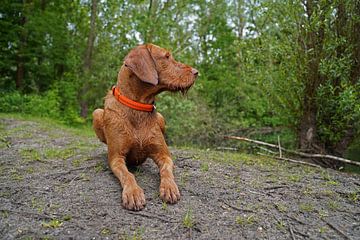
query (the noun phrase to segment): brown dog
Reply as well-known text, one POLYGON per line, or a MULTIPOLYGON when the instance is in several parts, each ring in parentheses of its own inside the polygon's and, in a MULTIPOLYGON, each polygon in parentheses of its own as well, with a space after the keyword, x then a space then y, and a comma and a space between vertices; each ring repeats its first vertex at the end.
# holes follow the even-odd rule
POLYGON ((164 118, 155 109, 153 105, 155 96, 164 90, 175 91, 186 91, 192 86, 198 74, 197 70, 185 64, 175 61, 170 52, 153 44, 139 45, 130 51, 119 71, 117 86, 106 95, 104 109, 96 109, 93 113, 93 127, 99 139, 108 145, 108 162, 111 169, 122 185, 122 203, 125 208, 131 210, 142 210, 145 206, 145 198, 143 190, 139 187, 133 174, 129 172, 126 165, 140 165, 149 157, 153 159, 159 168, 161 181, 160 186, 160 196, 163 201, 170 203, 176 203, 180 198, 179 190, 174 180, 172 159, 164 138, 165 124, 164 118))

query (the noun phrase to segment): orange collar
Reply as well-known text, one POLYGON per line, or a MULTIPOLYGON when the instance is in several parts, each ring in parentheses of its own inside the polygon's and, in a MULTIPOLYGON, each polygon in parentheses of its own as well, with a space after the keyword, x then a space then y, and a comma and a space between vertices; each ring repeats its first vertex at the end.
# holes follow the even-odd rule
POLYGON ((139 111, 152 112, 156 109, 155 105, 153 104, 146 104, 137 102, 130 99, 126 97, 120 93, 120 89, 115 86, 112 87, 112 92, 115 98, 121 103, 131 108, 139 111))

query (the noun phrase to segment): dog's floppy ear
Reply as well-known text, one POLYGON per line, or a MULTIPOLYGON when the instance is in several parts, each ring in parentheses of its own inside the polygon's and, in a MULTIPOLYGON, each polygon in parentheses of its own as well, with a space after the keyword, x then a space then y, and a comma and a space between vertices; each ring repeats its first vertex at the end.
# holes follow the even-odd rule
POLYGON ((126 57, 124 62, 127 67, 133 72, 143 81, 149 83, 153 85, 157 85, 158 83, 158 75, 156 69, 155 63, 151 55, 149 54, 151 54, 150 50, 147 45, 142 45, 137 47, 130 51, 130 52, 126 57))

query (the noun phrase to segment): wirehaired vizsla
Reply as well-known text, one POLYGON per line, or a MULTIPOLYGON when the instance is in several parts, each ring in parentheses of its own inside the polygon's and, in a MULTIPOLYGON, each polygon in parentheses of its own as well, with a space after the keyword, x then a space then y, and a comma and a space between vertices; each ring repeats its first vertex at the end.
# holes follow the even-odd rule
POLYGON ((197 70, 185 64, 175 61, 170 52, 158 46, 150 44, 136 46, 126 57, 118 75, 117 84, 105 97, 104 109, 96 109, 93 113, 93 127, 98 138, 108 146, 108 162, 111 169, 120 182, 123 189, 122 196, 122 205, 128 210, 142 210, 145 206, 145 199, 144 192, 137 183, 133 174, 128 171, 127 165, 141 165, 149 156, 156 163, 160 171, 160 198, 167 203, 176 203, 180 198, 179 190, 174 180, 172 159, 164 138, 165 121, 161 114, 156 111, 154 104, 155 96, 163 91, 179 91, 186 92, 193 84, 198 74, 197 70))

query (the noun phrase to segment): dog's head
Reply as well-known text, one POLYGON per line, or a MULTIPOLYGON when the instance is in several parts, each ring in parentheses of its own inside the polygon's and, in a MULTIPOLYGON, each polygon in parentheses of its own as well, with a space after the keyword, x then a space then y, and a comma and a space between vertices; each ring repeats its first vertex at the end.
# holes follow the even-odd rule
POLYGON ((162 90, 177 91, 185 92, 192 86, 198 75, 198 71, 194 68, 185 64, 175 61, 171 53, 167 50, 152 44, 146 44, 138 46, 130 51, 130 52, 126 57, 124 63, 141 81, 151 84, 162 90))

